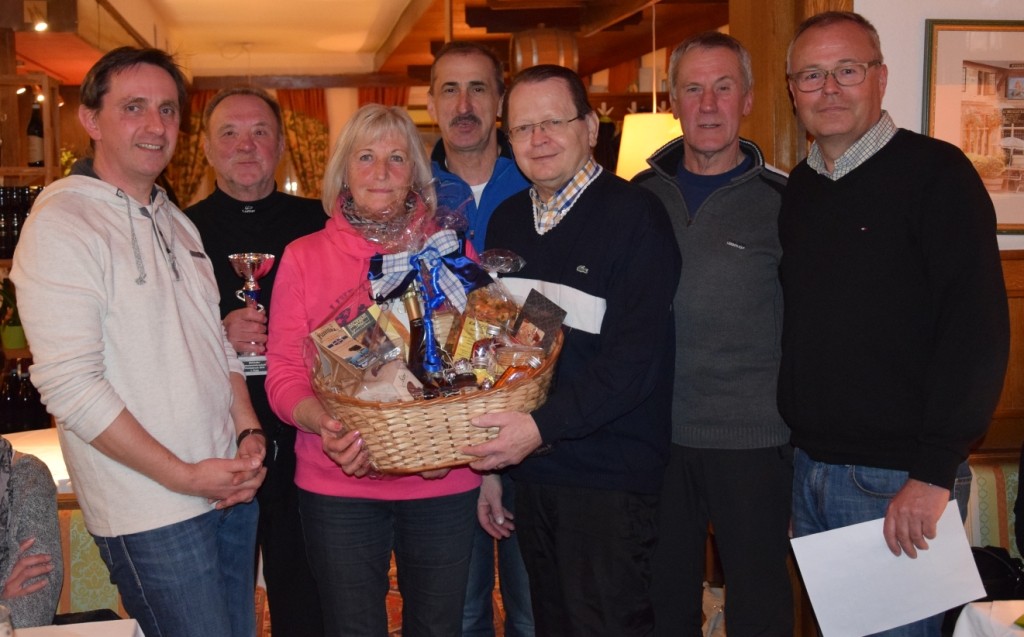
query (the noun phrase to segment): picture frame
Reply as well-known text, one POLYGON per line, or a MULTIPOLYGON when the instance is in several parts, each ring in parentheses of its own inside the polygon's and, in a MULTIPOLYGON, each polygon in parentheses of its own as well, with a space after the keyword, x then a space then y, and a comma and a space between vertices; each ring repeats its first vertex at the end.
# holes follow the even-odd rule
POLYGON ((961 148, 973 163, 992 198, 999 217, 1001 231, 1024 229, 1024 21, 952 20, 927 19, 926 24, 922 131, 930 136, 947 141, 961 148))
POLYGON ((1018 74, 1010 74, 1008 77, 1006 89, 1006 95, 1007 99, 1016 100, 1024 100, 1024 73, 1018 74))

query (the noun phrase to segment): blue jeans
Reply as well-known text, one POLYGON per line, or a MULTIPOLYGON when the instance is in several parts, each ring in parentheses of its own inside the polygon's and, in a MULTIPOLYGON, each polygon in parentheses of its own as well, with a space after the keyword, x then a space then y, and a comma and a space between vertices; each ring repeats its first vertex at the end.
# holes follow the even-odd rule
POLYGON ((128 613, 139 622, 146 637, 207 637, 211 636, 252 637, 255 633, 254 585, 256 528, 259 506, 253 502, 221 510, 215 510, 185 521, 148 531, 115 537, 93 536, 128 613))
MULTIPOLYGON (((477 524, 474 535, 466 602, 463 616, 462 637, 494 637, 495 633, 493 614, 493 592, 495 580, 494 560, 496 544, 500 589, 505 615, 505 637, 534 637, 534 627, 529 588, 529 579, 520 551, 517 535, 513 533, 509 538, 496 541, 477 524)), ((515 483, 506 473, 501 475, 503 507, 514 513, 515 483)))
POLYGON ((473 531, 478 524, 475 513, 478 490, 435 498, 395 501, 371 500, 320 495, 299 489, 299 505, 309 561, 321 600, 325 634, 349 637, 386 637, 388 630, 386 599, 389 588, 388 574, 392 550, 395 555, 398 583, 402 598, 402 633, 404 637, 436 636, 449 637, 460 633, 473 531))
MULTIPOLYGON (((799 537, 883 517, 892 498, 908 480, 908 472, 853 465, 834 465, 815 461, 798 448, 794 454, 793 526, 794 536, 799 537)), ((937 637, 940 633, 944 614, 940 614, 877 634, 888 637, 937 637)), ((965 461, 958 469, 951 498, 957 500, 962 520, 966 518, 967 504, 970 489, 971 475, 968 465, 965 461)))

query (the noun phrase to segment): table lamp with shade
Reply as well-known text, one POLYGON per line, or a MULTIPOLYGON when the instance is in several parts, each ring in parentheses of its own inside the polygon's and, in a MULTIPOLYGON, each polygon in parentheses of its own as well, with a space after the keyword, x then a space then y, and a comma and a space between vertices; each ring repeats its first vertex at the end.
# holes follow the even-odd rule
MULTIPOLYGON (((647 158, 664 145, 681 134, 680 126, 671 112, 658 112, 657 101, 657 73, 651 73, 652 109, 650 113, 628 113, 624 118, 616 170, 617 175, 628 180, 648 167, 647 158)), ((652 51, 657 51, 655 35, 656 7, 652 4, 652 51)))

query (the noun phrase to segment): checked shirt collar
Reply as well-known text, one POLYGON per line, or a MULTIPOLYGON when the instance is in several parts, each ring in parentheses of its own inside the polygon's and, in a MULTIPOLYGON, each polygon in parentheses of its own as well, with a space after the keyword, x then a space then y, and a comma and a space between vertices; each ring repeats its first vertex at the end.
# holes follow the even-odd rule
POLYGON ((530 188, 529 193, 532 201, 535 227, 538 234, 542 235, 554 228, 569 211, 584 191, 604 169, 590 157, 577 173, 554 196, 546 205, 537 193, 535 187, 530 188))

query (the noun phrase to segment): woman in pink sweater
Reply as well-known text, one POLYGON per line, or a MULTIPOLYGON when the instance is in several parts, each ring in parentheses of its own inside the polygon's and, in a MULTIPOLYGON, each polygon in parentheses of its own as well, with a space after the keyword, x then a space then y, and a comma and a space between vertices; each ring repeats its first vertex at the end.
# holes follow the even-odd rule
POLYGON ((369 471, 368 454, 359 435, 331 417, 314 394, 304 353, 309 333, 334 316, 344 323, 372 303, 367 275, 371 255, 395 250, 396 236, 434 216, 430 165, 414 124, 402 108, 366 105, 357 112, 341 134, 325 173, 323 202, 331 218, 323 230, 290 243, 281 258, 275 286, 274 308, 269 323, 267 393, 276 415, 297 427, 295 476, 309 560, 319 588, 327 634, 375 637, 387 635, 386 599, 390 556, 394 550, 403 602, 403 636, 460 634, 480 477, 466 467, 404 476, 378 476, 369 471), (425 192, 424 198, 410 196, 410 192, 425 192))

